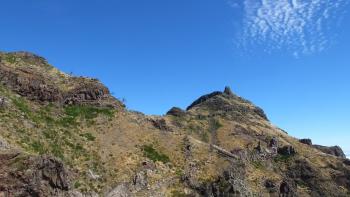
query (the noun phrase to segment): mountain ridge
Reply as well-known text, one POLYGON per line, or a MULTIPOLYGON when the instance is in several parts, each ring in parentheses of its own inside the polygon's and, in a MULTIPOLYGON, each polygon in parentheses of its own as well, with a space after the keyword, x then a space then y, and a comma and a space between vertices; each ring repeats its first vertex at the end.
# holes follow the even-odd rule
POLYGON ((127 110, 122 102, 112 96, 107 87, 95 79, 70 76, 49 65, 45 59, 27 52, 0 53, 0 170, 5 173, 0 173, 0 195, 21 196, 184 196, 348 196, 350 192, 350 173, 349 160, 345 159, 341 149, 334 147, 320 147, 312 144, 311 140, 293 138, 284 131, 271 124, 263 110, 249 101, 234 94, 229 87, 200 97, 185 110, 174 107, 163 116, 150 116, 137 112, 127 110))

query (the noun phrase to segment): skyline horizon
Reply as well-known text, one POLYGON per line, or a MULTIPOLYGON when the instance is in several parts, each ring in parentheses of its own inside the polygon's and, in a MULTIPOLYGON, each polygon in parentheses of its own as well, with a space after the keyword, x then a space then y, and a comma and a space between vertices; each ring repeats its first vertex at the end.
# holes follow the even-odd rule
POLYGON ((349 75, 350 26, 345 22, 350 19, 349 4, 345 0, 327 1, 271 1, 251 0, 237 1, 233 0, 215 1, 211 0, 199 1, 195 0, 174 2, 157 0, 147 2, 121 1, 106 0, 106 2, 55 0, 49 2, 29 0, 25 2, 14 0, 5 2, 0 9, 1 24, 4 28, 0 40, 4 51, 30 51, 46 58, 53 65, 67 73, 98 78, 119 98, 126 98, 128 107, 147 114, 163 114, 173 106, 184 108, 201 95, 217 90, 222 90, 228 84, 236 94, 249 100, 263 109, 273 123, 299 138, 310 138, 316 143, 323 145, 339 145, 350 153, 349 112, 350 108, 349 75))

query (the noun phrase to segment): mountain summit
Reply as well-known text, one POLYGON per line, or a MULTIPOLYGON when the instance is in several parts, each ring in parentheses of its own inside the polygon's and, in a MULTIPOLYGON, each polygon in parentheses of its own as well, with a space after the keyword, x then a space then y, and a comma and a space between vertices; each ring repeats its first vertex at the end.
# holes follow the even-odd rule
POLYGON ((0 53, 0 196, 98 196, 115 197, 138 196, 214 196, 350 196, 350 162, 339 147, 326 147, 312 144, 311 139, 296 139, 270 123, 264 111, 249 101, 234 94, 229 87, 200 97, 185 110, 175 107, 163 116, 148 116, 141 113, 127 110, 122 102, 110 95, 109 89, 96 79, 78 77, 63 73, 52 66, 43 58, 28 52, 0 53))

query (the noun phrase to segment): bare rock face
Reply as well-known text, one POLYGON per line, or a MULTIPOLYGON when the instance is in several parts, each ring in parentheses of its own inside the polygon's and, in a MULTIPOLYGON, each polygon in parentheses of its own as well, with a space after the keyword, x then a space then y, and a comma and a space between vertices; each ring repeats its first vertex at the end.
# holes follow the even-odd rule
POLYGON ((227 86, 224 91, 225 92, 216 91, 206 95, 202 96, 196 100, 188 107, 187 106, 187 111, 191 110, 195 108, 199 108, 208 110, 210 112, 217 114, 229 115, 235 118, 239 118, 246 117, 252 115, 263 119, 268 120, 267 116, 262 109, 258 107, 253 105, 250 101, 244 99, 232 93, 231 89, 227 86))
POLYGON ((343 151, 339 146, 335 146, 329 147, 318 145, 314 145, 312 146, 319 150, 327 154, 336 156, 337 157, 344 158, 345 160, 346 156, 343 151))
POLYGON ((52 85, 48 84, 42 77, 34 74, 24 68, 20 68, 16 71, 13 70, 0 64, 0 81, 1 83, 20 95, 26 97, 31 100, 54 102, 62 100, 62 96, 58 89, 52 85))
POLYGON ((23 153, 13 152, 9 152, 0 154, 0 175, 0 194, 3 193, 7 196, 62 196, 69 191, 69 178, 68 173, 61 162, 55 158, 47 156, 42 156, 34 157, 21 154, 23 153))
POLYGON ((295 187, 290 181, 284 180, 280 185, 279 191, 280 189, 279 196, 282 197, 292 197, 296 196, 295 193, 295 187))
POLYGON ((312 140, 310 139, 300 139, 299 142, 307 145, 312 146, 312 140))
POLYGON ((131 195, 130 190, 129 192, 129 187, 127 183, 123 183, 125 184, 121 184, 116 187, 107 194, 104 196, 109 197, 130 197, 131 195))
POLYGON ((296 152, 293 146, 284 146, 280 148, 278 148, 278 153, 285 156, 291 156, 295 154, 296 154, 296 152))
POLYGON ((167 113, 167 115, 169 115, 177 117, 182 117, 186 115, 186 112, 183 110, 177 107, 174 107, 170 109, 167 113))
POLYGON ((68 92, 64 96, 64 104, 77 104, 92 103, 92 105, 94 101, 102 100, 110 95, 109 91, 106 87, 99 83, 85 83, 83 84, 79 84, 79 86, 72 90, 68 92))
POLYGON ((154 127, 160 130, 165 131, 171 131, 171 129, 167 124, 165 120, 166 119, 152 119, 151 121, 154 127))
POLYGON ((0 83, 7 87, 18 94, 29 99, 29 100, 41 102, 55 102, 62 105, 69 104, 89 104, 97 106, 120 108, 118 107, 125 107, 121 102, 111 96, 108 88, 101 84, 98 80, 80 77, 72 77, 60 72, 49 65, 45 59, 30 53, 22 52, 17 52, 13 53, 0 53, 0 83), (66 87, 61 87, 59 83, 63 83, 61 85, 66 87))

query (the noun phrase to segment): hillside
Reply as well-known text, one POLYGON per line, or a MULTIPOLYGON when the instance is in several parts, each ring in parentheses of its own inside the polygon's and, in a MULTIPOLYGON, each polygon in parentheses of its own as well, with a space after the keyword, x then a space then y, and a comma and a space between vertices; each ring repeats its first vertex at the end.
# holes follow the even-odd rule
POLYGON ((227 86, 224 91, 214 92, 200 97, 185 110, 175 107, 171 109, 163 116, 148 116, 141 113, 127 110, 122 102, 112 96, 107 88, 96 79, 68 75, 51 66, 44 58, 24 51, 14 53, 0 53, 0 196, 106 196, 110 197, 139 196, 327 196, 350 196, 350 161, 346 159, 340 147, 326 147, 312 144, 311 140, 293 138, 286 132, 271 124, 263 110, 247 100, 236 95, 227 86))

